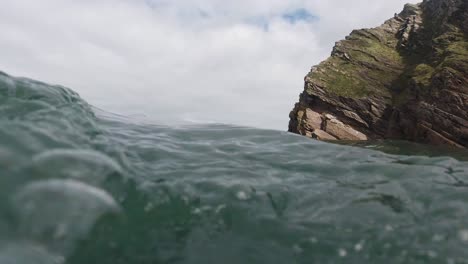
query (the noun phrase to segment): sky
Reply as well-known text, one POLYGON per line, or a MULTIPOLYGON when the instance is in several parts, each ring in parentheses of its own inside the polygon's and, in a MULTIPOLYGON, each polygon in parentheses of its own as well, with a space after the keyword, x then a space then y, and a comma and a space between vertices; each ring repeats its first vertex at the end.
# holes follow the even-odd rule
POLYGON ((0 70, 15 76, 23 76, 72 88, 92 105, 110 112, 151 121, 160 124, 222 123, 271 129, 287 130, 289 114, 303 89, 303 80, 310 68, 328 57, 335 42, 342 39, 354 29, 378 26, 401 10, 406 2, 419 2, 410 0, 218 0, 2 0, 0 11, 0 70))

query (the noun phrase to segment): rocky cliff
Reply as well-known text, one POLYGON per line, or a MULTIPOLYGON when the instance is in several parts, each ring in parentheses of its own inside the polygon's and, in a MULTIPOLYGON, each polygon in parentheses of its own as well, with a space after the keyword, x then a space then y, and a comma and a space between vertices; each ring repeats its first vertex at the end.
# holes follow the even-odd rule
POLYGON ((407 4, 403 11, 376 28, 355 30, 346 39, 336 43, 330 58, 311 69, 310 73, 305 77, 305 89, 290 115, 289 131, 321 140, 341 140, 402 139, 435 144, 446 144, 458 147, 468 147, 468 0, 428 0, 416 5, 407 4))

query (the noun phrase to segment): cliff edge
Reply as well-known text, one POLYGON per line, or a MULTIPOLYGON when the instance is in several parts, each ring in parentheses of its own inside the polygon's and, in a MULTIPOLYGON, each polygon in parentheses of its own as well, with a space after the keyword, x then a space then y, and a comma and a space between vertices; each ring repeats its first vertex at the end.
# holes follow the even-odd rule
POLYGON ((403 11, 376 28, 355 30, 346 39, 336 43, 331 55, 327 60, 312 68, 305 78, 305 89, 290 115, 289 131, 320 140, 359 140, 382 139, 401 139, 434 144, 446 144, 462 148, 468 145, 468 0, 427 0, 417 5, 407 4, 403 11))

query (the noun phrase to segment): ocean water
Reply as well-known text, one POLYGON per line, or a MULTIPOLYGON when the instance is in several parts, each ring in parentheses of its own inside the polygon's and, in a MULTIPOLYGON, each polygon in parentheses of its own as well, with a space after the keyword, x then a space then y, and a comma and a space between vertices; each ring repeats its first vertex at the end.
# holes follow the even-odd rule
POLYGON ((110 114, 92 107, 69 89, 0 74, 0 264, 76 264, 91 263, 108 264, 203 263, 249 264, 336 263, 468 263, 468 157, 466 152, 432 148, 403 142, 378 142, 341 145, 318 142, 283 132, 224 125, 200 125, 169 127, 110 114))

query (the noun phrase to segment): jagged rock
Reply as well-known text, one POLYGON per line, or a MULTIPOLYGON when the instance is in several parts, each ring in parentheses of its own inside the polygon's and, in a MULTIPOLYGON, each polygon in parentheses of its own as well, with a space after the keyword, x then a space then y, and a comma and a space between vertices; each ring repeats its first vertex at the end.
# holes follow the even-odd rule
POLYGON ((409 140, 437 144, 446 144, 459 147, 468 147, 468 0, 428 0, 416 5, 406 4, 403 11, 376 28, 355 30, 344 40, 337 42, 329 59, 312 68, 310 72, 305 78, 305 86, 298 102, 290 114, 289 131, 318 139, 326 138, 321 131, 341 140, 360 140, 388 138, 409 140))
POLYGON ((338 140, 337 138, 333 136, 322 130, 318 129, 316 129, 311 133, 311 137, 315 139, 326 141, 333 141, 338 140))
POLYGON ((313 110, 307 108, 305 114, 305 119, 307 122, 307 126, 308 124, 311 129, 321 129, 323 120, 322 121, 322 117, 319 113, 312 111, 313 110))
POLYGON ((325 132, 332 135, 338 139, 343 140, 367 140, 367 136, 364 134, 356 130, 340 121, 334 116, 330 114, 325 114, 325 118, 326 118, 325 122, 324 127, 325 132))
POLYGON ((299 134, 304 135, 310 137, 312 137, 312 132, 316 129, 321 129, 322 125, 322 117, 320 113, 315 112, 308 108, 306 108, 298 111, 297 116, 298 123, 296 127, 299 133, 299 134))

